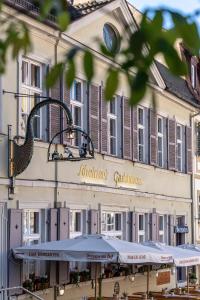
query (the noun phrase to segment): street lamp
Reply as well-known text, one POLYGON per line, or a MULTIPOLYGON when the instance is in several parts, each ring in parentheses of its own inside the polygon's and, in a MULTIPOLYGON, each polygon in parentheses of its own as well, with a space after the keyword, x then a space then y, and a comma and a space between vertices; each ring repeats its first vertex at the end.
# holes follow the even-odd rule
POLYGON ((20 137, 14 137, 14 139, 9 138, 9 177, 13 178, 22 173, 28 166, 31 160, 33 153, 34 140, 33 121, 36 111, 41 108, 48 105, 53 104, 58 106, 62 108, 65 114, 67 127, 63 130, 55 134, 49 144, 48 151, 48 161, 78 161, 83 160, 90 159, 94 158, 94 147, 91 139, 88 134, 79 128, 73 126, 73 122, 70 110, 69 109, 66 104, 56 99, 49 98, 36 104, 31 111, 28 117, 26 130, 26 134, 24 142, 21 146, 15 141, 20 137), (81 143, 78 147, 78 152, 75 147, 73 148, 70 143, 62 145, 65 148, 63 153, 59 154, 54 143, 55 138, 63 133, 67 133, 70 138, 79 133, 81 134, 81 143), (55 150, 52 153, 52 148, 55 150))

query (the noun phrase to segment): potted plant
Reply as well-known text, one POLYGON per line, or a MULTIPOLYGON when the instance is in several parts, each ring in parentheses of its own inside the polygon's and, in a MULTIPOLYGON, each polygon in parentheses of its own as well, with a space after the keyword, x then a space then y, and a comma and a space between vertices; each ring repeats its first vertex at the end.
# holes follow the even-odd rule
POLYGON ((122 297, 121 298, 125 300, 128 300, 128 293, 124 291, 122 294, 122 297))
POLYGON ((171 295, 174 295, 174 289, 171 289, 170 292, 171 295))
POLYGON ((41 277, 40 280, 41 289, 47 289, 49 286, 48 276, 44 275, 46 276, 41 277))
POLYGON ((153 298, 153 294, 150 290, 148 297, 149 295, 149 299, 151 300, 155 299, 153 298))
POLYGON ((194 273, 190 273, 189 276, 189 282, 192 284, 196 284, 197 280, 196 274, 194 273))
POLYGON ((33 281, 30 279, 26 279, 23 284, 23 287, 28 290, 31 291, 33 291, 34 290, 33 285, 33 281))

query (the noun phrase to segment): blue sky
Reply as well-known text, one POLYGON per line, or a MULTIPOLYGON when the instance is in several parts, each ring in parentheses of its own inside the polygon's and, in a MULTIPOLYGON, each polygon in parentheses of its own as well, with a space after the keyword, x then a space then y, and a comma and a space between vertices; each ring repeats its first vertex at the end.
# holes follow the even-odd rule
MULTIPOLYGON (((178 10, 185 14, 188 14, 197 9, 200 9, 200 0, 162 0, 164 1, 158 0, 129 0, 135 7, 142 11, 144 8, 151 7, 170 7, 170 8, 178 10)), ((199 27, 200 25, 200 16, 198 19, 199 27)))

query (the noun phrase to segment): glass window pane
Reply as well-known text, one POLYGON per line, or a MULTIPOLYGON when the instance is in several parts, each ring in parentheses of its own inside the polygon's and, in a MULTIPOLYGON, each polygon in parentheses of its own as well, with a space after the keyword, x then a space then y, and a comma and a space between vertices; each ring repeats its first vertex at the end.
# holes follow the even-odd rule
POLYGON ((82 98, 81 100, 82 97, 81 96, 82 89, 81 88, 81 82, 76 82, 75 87, 75 99, 74 100, 81 102, 82 98))
POLYGON ((158 139, 158 150, 161 151, 162 151, 162 137, 159 136, 158 139))
MULTIPOLYGON (((40 138, 40 110, 38 110, 34 116, 33 123, 34 137, 36 138, 40 138)), ((31 100, 31 105, 32 105, 31 109, 38 103, 40 102, 40 98, 38 98, 39 94, 35 94, 35 97, 31 97, 30 102, 31 100)))
POLYGON ((35 87, 40 88, 40 66, 39 66, 32 64, 31 65, 31 86, 35 87))
POLYGON ((164 229, 164 217, 163 216, 159 216, 159 230, 163 231, 164 229))
POLYGON ((110 140, 110 154, 115 155, 116 155, 116 138, 111 137, 110 140))
POLYGON ((114 96, 111 102, 110 100, 110 113, 115 115, 116 113, 116 99, 114 96))
POLYGON ((139 235, 139 243, 145 242, 144 241, 144 235, 139 235))
POLYGON ((144 230, 144 215, 139 215, 139 230, 144 230))
POLYGON ((27 84, 28 84, 28 63, 26 61, 22 61, 22 83, 27 84))
POLYGON ((141 128, 139 128, 139 144, 142 144, 143 146, 144 140, 144 130, 141 128))
POLYGON ((138 111, 138 122, 140 125, 144 125, 144 116, 143 109, 139 108, 138 111))
POLYGON ((163 132, 163 129, 162 126, 163 128, 162 123, 162 119, 160 118, 158 118, 158 132, 161 133, 163 132))
POLYGON ((158 155, 158 164, 161 168, 163 164, 162 156, 162 152, 159 152, 158 155))
POLYGON ((81 230, 81 212, 76 212, 75 215, 75 230, 76 232, 80 232, 81 230))
POLYGON ((110 136, 115 137, 116 137, 116 120, 114 119, 110 119, 110 136))
POLYGON ((28 234, 29 232, 29 213, 28 212, 24 212, 23 223, 23 232, 24 234, 28 234))
POLYGON ((74 125, 79 126, 77 127, 81 127, 81 108, 76 106, 74 108, 74 125))
POLYGON ((74 222, 73 217, 73 213, 71 210, 70 215, 70 231, 73 232, 74 231, 73 222, 74 222))
POLYGON ((39 232, 39 212, 30 212, 30 234, 38 234, 39 232))
POLYGON ((177 126, 177 139, 181 140, 181 126, 177 126))
POLYGON ((121 214, 120 213, 116 213, 115 216, 115 230, 120 231, 121 229, 121 214))
POLYGON ((143 145, 139 145, 139 161, 143 161, 144 159, 144 152, 143 145))

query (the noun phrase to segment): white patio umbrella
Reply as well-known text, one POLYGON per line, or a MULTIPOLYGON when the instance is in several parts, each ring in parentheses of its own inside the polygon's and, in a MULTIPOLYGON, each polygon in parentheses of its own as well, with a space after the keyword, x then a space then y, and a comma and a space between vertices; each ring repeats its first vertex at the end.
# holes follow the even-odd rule
MULTIPOLYGON (((198 252, 200 255, 200 245, 192 244, 184 244, 177 246, 183 249, 190 250, 196 252, 198 252)), ((189 289, 189 273, 187 269, 187 277, 188 291, 189 289)))
POLYGON ((104 263, 109 262, 115 262, 132 264, 165 263, 173 263, 172 255, 166 251, 150 247, 140 244, 124 241, 113 237, 102 235, 83 235, 73 239, 69 239, 49 242, 28 246, 21 247, 13 249, 14 255, 18 258, 22 259, 41 260, 68 261, 91 262, 100 262, 104 263))
MULTIPOLYGON (((73 239, 62 240, 21 247, 13 249, 15 257, 22 259, 41 260, 68 261, 90 262, 101 263, 112 262, 132 264, 151 264, 173 263, 172 255, 167 252, 157 249, 139 244, 125 241, 113 237, 102 235, 84 235, 73 239)), ((95 299, 96 297, 96 275, 95 277, 95 299)))
POLYGON ((164 252, 165 254, 166 252, 172 255, 174 263, 177 267, 186 267, 187 269, 187 279, 188 293, 189 291, 189 283, 188 278, 189 280, 188 272, 188 268, 189 266, 198 265, 200 264, 200 251, 198 254, 196 251, 196 254, 193 250, 184 248, 177 247, 166 245, 167 244, 156 242, 151 241, 147 242, 144 242, 143 245, 145 245, 154 249, 156 249, 164 252))
POLYGON ((184 249, 193 251, 200 252, 200 245, 192 244, 181 244, 183 245, 179 245, 178 247, 184 249))
POLYGON ((148 242, 144 242, 143 245, 162 251, 165 253, 169 253, 173 258, 174 264, 179 267, 186 267, 200 264, 200 253, 195 252, 189 249, 183 249, 179 247, 170 246, 163 243, 162 243, 150 241, 148 242))

